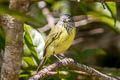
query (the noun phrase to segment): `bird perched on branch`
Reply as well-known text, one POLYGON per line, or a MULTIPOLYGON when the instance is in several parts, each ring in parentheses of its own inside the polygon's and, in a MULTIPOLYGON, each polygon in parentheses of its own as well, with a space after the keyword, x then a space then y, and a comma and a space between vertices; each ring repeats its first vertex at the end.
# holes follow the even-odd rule
POLYGON ((64 15, 60 17, 60 19, 57 24, 53 27, 52 28, 48 36, 47 37, 45 44, 43 56, 43 58, 39 65, 37 69, 37 72, 40 70, 47 60, 49 56, 59 54, 66 51, 71 45, 75 37, 76 29, 74 23, 74 22, 71 16, 67 14, 64 14, 64 15))

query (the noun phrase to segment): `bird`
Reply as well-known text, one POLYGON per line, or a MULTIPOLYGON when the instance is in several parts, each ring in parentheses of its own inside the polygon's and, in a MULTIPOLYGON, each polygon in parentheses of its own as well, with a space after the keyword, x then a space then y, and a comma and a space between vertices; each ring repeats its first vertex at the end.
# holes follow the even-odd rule
POLYGON ((74 21, 71 15, 67 14, 63 14, 65 15, 61 16, 59 20, 55 26, 51 28, 51 30, 47 37, 45 41, 45 45, 44 49, 43 58, 40 63, 37 69, 37 72, 40 70, 47 60, 51 55, 56 55, 64 52, 71 46, 74 39, 75 38, 76 30, 75 26, 74 21))

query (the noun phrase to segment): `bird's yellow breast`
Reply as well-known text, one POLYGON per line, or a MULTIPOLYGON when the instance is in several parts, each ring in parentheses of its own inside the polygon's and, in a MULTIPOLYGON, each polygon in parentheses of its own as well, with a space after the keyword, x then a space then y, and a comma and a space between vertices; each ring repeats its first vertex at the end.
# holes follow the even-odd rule
POLYGON ((71 45, 74 39, 75 35, 75 29, 74 27, 70 33, 69 33, 65 30, 64 29, 60 36, 58 40, 57 39, 55 43, 57 43, 59 44, 54 47, 55 53, 56 54, 61 53, 67 50, 71 45), (59 42, 60 41, 62 42, 59 42))
MULTIPOLYGON (((65 28, 57 27, 53 29, 54 30, 50 32, 56 31, 61 32, 57 37, 47 48, 46 52, 46 56, 49 56, 54 54, 58 54, 63 52, 67 50, 71 45, 74 39, 76 31, 75 27, 73 28, 71 32, 69 32, 69 34, 65 28), (60 28, 60 29, 59 30, 59 28, 60 28)), ((49 37, 47 41, 50 41, 49 37)), ((49 36, 50 38, 50 35, 49 36)))

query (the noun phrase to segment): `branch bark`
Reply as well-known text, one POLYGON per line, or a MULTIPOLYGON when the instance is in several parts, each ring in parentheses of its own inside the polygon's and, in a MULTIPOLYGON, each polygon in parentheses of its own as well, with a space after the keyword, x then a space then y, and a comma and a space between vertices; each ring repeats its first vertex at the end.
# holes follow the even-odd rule
POLYGON ((58 69, 62 67, 67 67, 65 66, 75 68, 78 70, 83 71, 87 73, 92 76, 95 76, 101 80, 119 80, 115 78, 102 73, 98 71, 91 67, 89 67, 85 65, 75 62, 73 59, 69 58, 65 58, 60 61, 50 65, 45 68, 41 70, 36 74, 29 79, 30 80, 37 80, 42 79, 50 75, 54 75, 56 74, 51 74, 51 72, 53 72, 58 69))
MULTIPOLYGON (((0 16, 1 21, 0 22, 1 22, 1 26, 4 28, 6 36, 6 40, 5 51, 3 62, 1 72, 1 80, 19 80, 19 77, 20 67, 22 59, 23 45, 23 38, 24 26, 23 28, 24 22, 22 21, 16 20, 16 19, 9 15, 4 15, 0 16)), ((9 6, 11 9, 18 10, 21 12, 26 12, 28 8, 29 4, 27 0, 21 0, 23 1, 17 0, 10 0, 10 2, 9 6)))
POLYGON ((19 21, 18 21, 14 18, 12 16, 6 15, 4 16, 2 16, 2 18, 4 22, 3 21, 4 25, 4 29, 6 34, 6 40, 5 51, 3 63, 1 71, 1 80, 17 80, 19 79, 18 75, 19 77, 20 66, 22 57, 23 45, 22 38, 23 40, 22 36, 23 38, 23 22, 19 21))

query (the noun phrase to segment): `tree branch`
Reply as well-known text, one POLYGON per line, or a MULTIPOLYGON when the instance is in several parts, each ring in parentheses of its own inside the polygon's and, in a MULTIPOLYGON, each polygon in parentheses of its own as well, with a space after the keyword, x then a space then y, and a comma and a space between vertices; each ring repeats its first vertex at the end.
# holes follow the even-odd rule
MULTIPOLYGON (((5 53, 3 58, 3 62, 1 72, 1 78, 0 80, 19 80, 19 75, 22 58, 23 48, 23 40, 24 26, 24 22, 16 19, 13 17, 9 15, 1 15, 0 18, 0 27, 1 25, 4 29, 6 35, 5 36, 6 40, 5 41, 5 53)), ((28 8, 29 4, 28 0, 10 0, 9 8, 16 10, 19 10, 21 12, 26 12, 28 8)))
POLYGON ((50 29, 50 28, 54 26, 54 22, 55 22, 54 18, 51 14, 48 8, 44 8, 42 11, 45 16, 46 16, 48 23, 48 24, 43 27, 38 29, 38 30, 42 32, 46 32, 45 31, 50 29), (39 30, 39 29, 40 29, 41 30, 39 30))
MULTIPOLYGON (((98 71, 91 67, 89 67, 85 65, 75 62, 72 58, 66 58, 62 59, 62 60, 50 65, 45 68, 41 70, 36 74, 29 79, 30 80, 37 80, 42 79, 52 74, 50 73, 60 68, 68 66, 67 67, 77 68, 78 71, 78 69, 87 73, 92 76, 96 76, 97 77, 101 80, 119 80, 115 78, 102 73, 98 71)), ((53 73, 52 75, 54 75, 53 73)))

